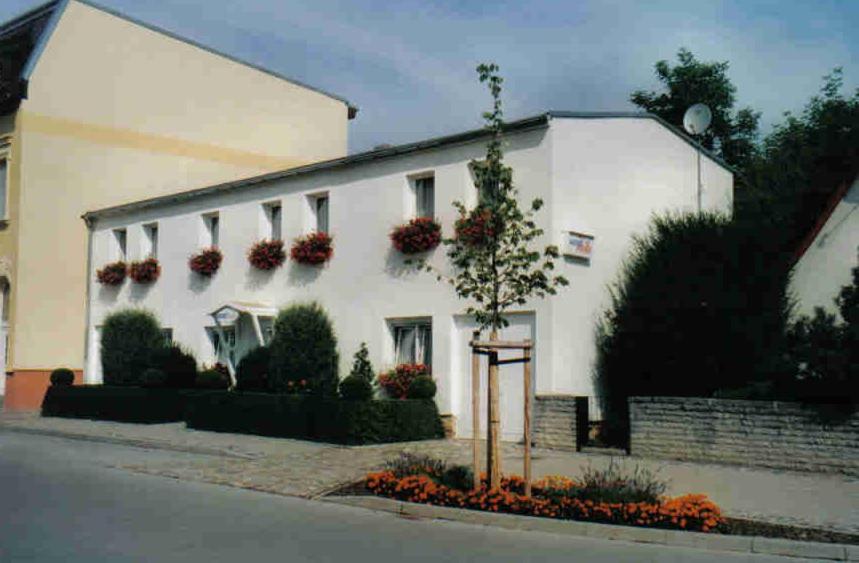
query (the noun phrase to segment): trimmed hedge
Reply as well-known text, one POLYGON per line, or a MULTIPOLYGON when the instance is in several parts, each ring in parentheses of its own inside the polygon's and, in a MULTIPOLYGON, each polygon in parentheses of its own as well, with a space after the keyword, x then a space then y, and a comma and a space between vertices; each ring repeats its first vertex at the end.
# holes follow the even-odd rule
POLYGON ((189 391, 172 389, 93 385, 87 386, 53 386, 49 387, 43 400, 41 414, 45 416, 94 419, 141 423, 160 423, 182 421, 189 391))
POLYGON ((305 396, 236 392, 206 392, 189 398, 186 414, 187 426, 195 429, 305 439, 346 444, 370 444, 443 438, 444 434, 437 408, 433 401, 413 400, 350 401, 305 396))

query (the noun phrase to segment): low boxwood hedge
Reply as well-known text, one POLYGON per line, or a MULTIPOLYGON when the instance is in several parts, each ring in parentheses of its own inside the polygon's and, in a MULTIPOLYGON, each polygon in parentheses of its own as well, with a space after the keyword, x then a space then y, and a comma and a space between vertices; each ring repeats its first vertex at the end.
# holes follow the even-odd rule
POLYGON ((369 444, 442 438, 444 434, 437 408, 434 402, 429 400, 400 400, 352 401, 305 396, 236 392, 206 392, 189 397, 186 413, 187 426, 195 429, 305 439, 346 444, 369 444))
POLYGON ((150 423, 174 422, 183 420, 186 400, 191 391, 174 389, 95 385, 83 386, 58 386, 54 385, 48 388, 42 404, 42 416, 46 416, 108 420, 123 422, 150 423))

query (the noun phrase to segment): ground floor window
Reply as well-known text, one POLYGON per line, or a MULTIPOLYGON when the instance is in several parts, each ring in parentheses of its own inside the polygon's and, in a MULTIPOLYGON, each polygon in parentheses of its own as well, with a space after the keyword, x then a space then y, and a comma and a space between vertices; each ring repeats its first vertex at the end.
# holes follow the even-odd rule
POLYGON ((432 357, 432 329, 431 320, 420 321, 398 322, 392 323, 395 360, 397 364, 412 363, 422 363, 431 367, 432 357))
POLYGON ((229 326, 219 329, 216 327, 207 327, 207 333, 213 348, 215 361, 224 364, 228 362, 235 366, 236 331, 234 326, 229 326))

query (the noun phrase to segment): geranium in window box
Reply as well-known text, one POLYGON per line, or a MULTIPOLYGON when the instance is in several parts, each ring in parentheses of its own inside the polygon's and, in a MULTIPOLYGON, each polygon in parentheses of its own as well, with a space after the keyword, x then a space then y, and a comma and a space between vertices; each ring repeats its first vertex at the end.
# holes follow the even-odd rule
POLYGON ((333 254, 332 238, 329 234, 322 232, 316 232, 300 237, 295 240, 291 249, 290 255, 293 260, 299 263, 307 265, 319 265, 329 260, 333 254))
POLYGON ((204 249, 190 257, 188 263, 191 270, 200 275, 206 277, 210 277, 216 273, 219 269, 223 259, 223 254, 218 248, 214 247, 204 249))
POLYGON ((260 240, 252 246, 248 253, 248 260, 251 265, 257 269, 267 271, 275 269, 281 266, 286 261, 286 255, 284 249, 284 244, 282 240, 260 240))
POLYGON ((397 365, 393 370, 381 373, 378 377, 379 384, 389 398, 396 399, 403 399, 407 398, 410 386, 415 379, 422 376, 428 376, 431 372, 427 365, 420 363, 406 363, 397 365))
POLYGON ((135 282, 141 284, 146 284, 155 282, 159 278, 161 271, 160 264, 156 258, 151 257, 144 260, 132 262, 129 268, 129 277, 135 282))
POLYGON ((441 241, 441 226, 434 219, 425 217, 411 219, 408 223, 396 227, 390 234, 390 238, 395 248, 404 254, 414 254, 428 251, 437 247, 441 241))
POLYGON ((98 282, 103 285, 110 286, 117 286, 122 284, 126 277, 127 273, 127 264, 123 261, 119 261, 107 264, 96 272, 96 277, 98 282))
POLYGON ((461 215, 455 224, 456 239, 469 246, 482 246, 487 244, 496 236, 500 229, 498 222, 490 209, 486 208, 477 208, 465 214, 461 215))

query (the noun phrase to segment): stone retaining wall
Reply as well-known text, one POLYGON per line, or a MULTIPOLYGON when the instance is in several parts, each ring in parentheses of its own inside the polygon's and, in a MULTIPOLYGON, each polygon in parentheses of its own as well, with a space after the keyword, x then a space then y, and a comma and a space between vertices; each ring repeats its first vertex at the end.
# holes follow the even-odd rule
POLYGON ((859 412, 836 424, 824 424, 813 410, 795 403, 762 401, 656 397, 635 397, 630 399, 630 451, 631 455, 692 461, 715 462, 795 470, 840 473, 859 476, 859 412))
POLYGON ((587 438, 588 424, 588 413, 587 398, 568 395, 537 395, 534 402, 534 418, 532 430, 532 438, 534 446, 545 448, 577 451, 583 446, 587 438))

